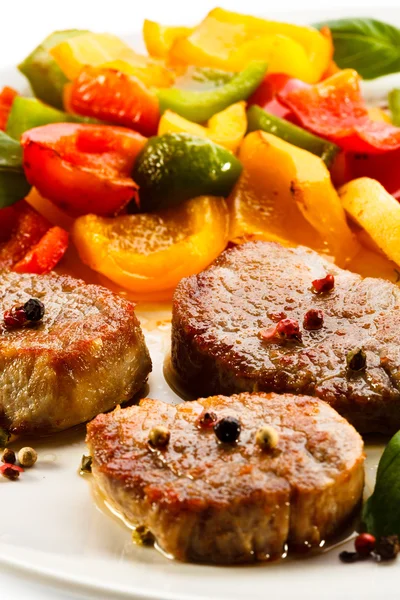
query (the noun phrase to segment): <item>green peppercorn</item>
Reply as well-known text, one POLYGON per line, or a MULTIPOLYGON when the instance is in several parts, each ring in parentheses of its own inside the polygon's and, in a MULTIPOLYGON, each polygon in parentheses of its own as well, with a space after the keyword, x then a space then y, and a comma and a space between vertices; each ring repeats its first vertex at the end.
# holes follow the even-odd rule
POLYGON ((352 371, 356 371, 355 372, 363 370, 366 368, 366 354, 362 348, 356 348, 348 352, 346 359, 348 368, 352 371))
POLYGON ((149 529, 145 525, 140 525, 135 528, 132 533, 132 539, 136 544, 144 546, 150 546, 154 545, 155 539, 153 535, 149 529))
POLYGON ((261 427, 256 434, 256 444, 260 446, 263 450, 267 450, 275 448, 278 444, 279 440, 279 435, 276 429, 271 426, 266 425, 261 427))
POLYGON ((37 454, 35 450, 33 448, 29 447, 23 447, 18 453, 18 461, 22 467, 27 468, 31 468, 36 463, 37 459, 37 454))
POLYGON ((164 425, 159 425, 152 428, 149 435, 149 443, 155 448, 163 448, 167 446, 169 442, 170 436, 170 432, 164 425))
POLYGON ((81 464, 80 469, 81 473, 91 473, 92 471, 92 458, 89 454, 88 456, 84 455, 83 455, 81 460, 81 464))
POLYGON ((1 458, 2 463, 13 464, 16 462, 16 458, 15 453, 12 449, 8 448, 5 448, 3 452, 1 458))

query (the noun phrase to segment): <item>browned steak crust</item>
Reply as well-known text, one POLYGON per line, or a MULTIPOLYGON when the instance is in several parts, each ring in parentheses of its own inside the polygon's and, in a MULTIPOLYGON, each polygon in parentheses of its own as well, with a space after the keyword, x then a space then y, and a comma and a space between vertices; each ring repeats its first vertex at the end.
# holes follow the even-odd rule
POLYGON ((388 281, 362 277, 334 266, 315 252, 305 248, 286 248, 276 243, 252 242, 226 251, 204 272, 181 281, 174 295, 172 329, 172 365, 193 396, 259 390, 314 395, 328 402, 362 432, 394 432, 400 428, 400 288, 388 281), (305 313, 312 308, 322 309, 324 316, 324 326, 318 331, 302 331, 302 343, 285 343, 261 340, 260 331, 275 324, 277 316, 282 312, 302 325, 305 313), (360 346, 366 351, 367 365, 365 371, 349 372, 346 361, 348 352, 360 346), (316 295, 312 288, 312 280, 323 277, 327 273, 333 273, 336 283, 332 293, 316 295))
POLYGON ((110 502, 133 523, 147 526, 152 531, 163 550, 182 560, 231 563, 265 560, 281 556, 286 544, 304 549, 305 544, 316 545, 334 533, 349 517, 361 499, 364 477, 362 440, 357 432, 327 404, 314 398, 288 395, 243 393, 232 397, 217 396, 174 406, 155 400, 145 399, 138 405, 96 417, 88 426, 87 442, 93 459, 93 474, 100 488, 110 502), (205 408, 216 412, 218 418, 232 416, 239 419, 242 429, 237 445, 221 444, 212 429, 198 428, 197 419, 205 408), (272 425, 279 434, 279 442, 274 450, 263 451, 255 442, 257 429, 264 424, 272 425), (154 450, 148 443, 150 430, 156 425, 165 425, 170 431, 170 441, 166 449, 154 450))
POLYGON ((14 433, 49 432, 63 429, 82 422, 129 399, 142 387, 151 369, 151 363, 140 326, 134 312, 134 305, 120 298, 104 288, 71 278, 54 274, 39 276, 2 272, 0 276, 0 422, 14 433), (1 325, 3 312, 15 305, 20 305, 31 297, 38 298, 45 304, 45 315, 42 323, 34 326, 8 330, 1 325))

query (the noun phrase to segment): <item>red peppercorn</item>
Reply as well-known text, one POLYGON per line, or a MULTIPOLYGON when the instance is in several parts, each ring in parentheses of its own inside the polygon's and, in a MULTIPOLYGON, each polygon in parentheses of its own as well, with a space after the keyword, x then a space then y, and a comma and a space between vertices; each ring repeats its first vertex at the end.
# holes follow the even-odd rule
POLYGON ((23 306, 18 306, 10 309, 4 312, 3 320, 6 327, 11 329, 14 328, 19 328, 24 326, 27 321, 26 313, 23 306))
POLYGON ((297 320, 293 319, 286 318, 278 322, 276 329, 278 336, 285 339, 292 339, 301 340, 301 334, 299 324, 297 320))
POLYGON ((304 315, 303 325, 304 329, 309 330, 317 330, 321 328, 323 324, 324 318, 323 311, 316 309, 311 309, 304 315))
POLYGON ((324 278, 318 279, 312 281, 312 284, 316 293, 326 293, 330 291, 334 288, 335 283, 334 276, 331 274, 327 274, 324 278))
POLYGON ((372 535, 367 533, 359 534, 355 540, 355 549, 358 554, 362 557, 368 557, 375 548, 376 544, 376 538, 372 535))
POLYGON ((205 428, 211 428, 215 425, 218 420, 216 413, 212 412, 213 411, 204 410, 198 418, 197 423, 200 427, 205 428))

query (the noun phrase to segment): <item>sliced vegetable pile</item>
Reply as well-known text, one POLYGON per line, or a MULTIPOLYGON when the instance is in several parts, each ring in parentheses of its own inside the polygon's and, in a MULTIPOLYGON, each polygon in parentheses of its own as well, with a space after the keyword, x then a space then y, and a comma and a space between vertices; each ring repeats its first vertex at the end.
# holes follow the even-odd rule
POLYGON ((310 27, 271 21, 215 8, 196 27, 168 27, 146 20, 142 29, 148 55, 138 54, 127 42, 111 34, 69 29, 49 35, 18 67, 28 79, 35 97, 23 97, 7 86, 0 94, 0 267, 42 273, 54 268, 68 247, 68 233, 58 225, 69 228, 82 262, 140 298, 169 297, 181 277, 200 271, 229 244, 256 238, 278 241, 286 245, 304 244, 327 254, 339 264, 366 274, 383 275, 395 281, 396 265, 400 264, 400 207, 396 199, 400 196, 400 90, 390 92, 386 109, 367 106, 361 92, 361 79, 400 71, 399 30, 389 25, 368 19, 352 19, 323 23, 310 27))

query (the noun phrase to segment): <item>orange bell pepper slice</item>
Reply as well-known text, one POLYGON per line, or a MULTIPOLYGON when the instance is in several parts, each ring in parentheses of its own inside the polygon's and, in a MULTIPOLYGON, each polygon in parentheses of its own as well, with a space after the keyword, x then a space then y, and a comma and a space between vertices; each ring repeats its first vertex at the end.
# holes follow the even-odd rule
POLYGON ((69 112, 91 117, 133 129, 146 136, 154 135, 157 131, 157 127, 160 117, 158 100, 155 94, 149 90, 138 78, 111 69, 90 67, 84 67, 75 81, 66 86, 64 94, 64 104, 69 112))
POLYGON ((102 215, 114 215, 121 211, 129 201, 136 198, 137 186, 130 176, 136 157, 147 140, 139 134, 124 128, 101 125, 86 125, 71 123, 56 123, 32 129, 24 133, 21 140, 24 152, 24 168, 27 179, 44 196, 68 213, 74 216, 91 213, 102 215))
POLYGON ((73 227, 73 239, 83 263, 105 276, 115 283, 137 294, 142 298, 161 291, 172 290, 183 277, 199 272, 207 266, 225 249, 228 239, 229 216, 225 202, 222 198, 200 197, 188 201, 175 208, 149 214, 126 215, 111 219, 107 219, 89 215, 77 219, 73 227))

